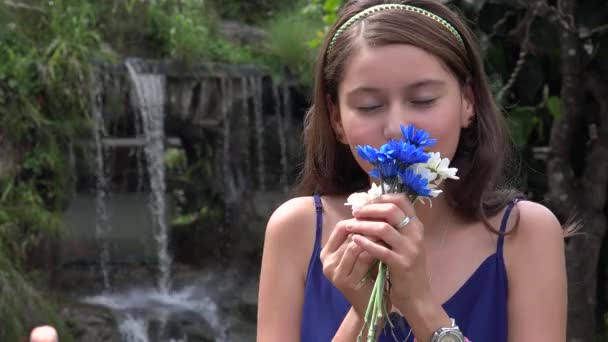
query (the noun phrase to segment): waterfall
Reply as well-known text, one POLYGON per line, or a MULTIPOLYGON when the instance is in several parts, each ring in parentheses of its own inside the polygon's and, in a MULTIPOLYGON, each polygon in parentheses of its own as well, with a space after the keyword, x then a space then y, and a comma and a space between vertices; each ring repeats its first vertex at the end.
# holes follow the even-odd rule
POLYGON ((119 330, 120 334, 124 341, 129 342, 149 342, 148 329, 148 323, 144 319, 140 318, 135 318, 131 315, 127 315, 119 324, 119 330))
POLYGON ((135 95, 137 108, 141 116, 145 142, 144 148, 148 172, 150 180, 151 196, 149 205, 153 216, 154 236, 157 243, 158 266, 159 270, 158 288, 161 293, 168 293, 170 286, 171 257, 168 252, 168 239, 165 196, 165 171, 163 158, 164 154, 164 115, 165 93, 165 76, 158 74, 140 74, 135 69, 135 61, 126 61, 126 65, 133 87, 133 91, 135 95))
POLYGON ((93 125, 96 155, 96 206, 95 231, 100 250, 100 256, 99 261, 103 279, 104 289, 110 290, 109 271, 109 264, 110 258, 108 236, 110 229, 109 218, 107 209, 108 181, 105 170, 104 157, 104 148, 102 144, 102 136, 106 135, 104 122, 102 114, 102 103, 101 99, 102 87, 93 73, 91 79, 91 114, 93 117, 93 125))
MULTIPOLYGON (((144 166, 145 162, 144 160, 145 156, 141 148, 134 147, 134 152, 136 157, 137 179, 136 190, 138 194, 143 193, 144 187, 144 166)), ((139 138, 144 135, 142 124, 142 121, 138 115, 139 114, 134 110, 134 123, 135 137, 139 138)), ((138 104, 133 104, 134 109, 138 104)))
POLYGON ((244 148, 242 148, 243 155, 242 156, 242 166, 243 174, 242 180, 244 184, 241 188, 247 187, 249 182, 248 181, 251 170, 251 155, 249 146, 251 141, 250 123, 250 119, 249 115, 250 111, 249 98, 251 90, 248 85, 247 77, 240 77, 241 97, 241 113, 240 119, 241 123, 240 126, 245 128, 242 136, 244 140, 243 143, 244 148))
POLYGON ((233 173, 231 167, 231 146, 230 142, 231 136, 231 127, 230 106, 232 99, 232 84, 230 79, 225 78, 221 78, 221 92, 222 96, 221 109, 221 114, 223 125, 222 156, 222 170, 224 182, 225 199, 229 202, 236 200, 237 194, 236 185, 234 181, 233 173))
POLYGON ((256 145, 258 166, 257 164, 258 186, 261 191, 265 191, 265 172, 264 149, 264 126, 262 110, 262 77, 252 77, 250 80, 252 86, 253 92, 254 111, 255 119, 256 145))
MULTIPOLYGON (((277 128, 278 138, 280 150, 280 160, 281 168, 280 183, 283 193, 288 193, 287 174, 287 166, 286 141, 284 124, 283 115, 281 109, 281 103, 279 97, 279 85, 273 85, 273 94, 275 109, 275 113, 277 124, 277 128)), ((285 110, 285 107, 282 109, 285 110)))
POLYGON ((283 81, 282 84, 283 103, 284 131, 291 131, 292 125, 292 109, 290 93, 289 87, 287 81, 283 81))

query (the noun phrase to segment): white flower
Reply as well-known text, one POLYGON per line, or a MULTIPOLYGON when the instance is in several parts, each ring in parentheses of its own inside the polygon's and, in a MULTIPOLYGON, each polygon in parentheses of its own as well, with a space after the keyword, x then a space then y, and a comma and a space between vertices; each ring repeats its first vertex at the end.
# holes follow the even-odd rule
POLYGON ((371 201, 369 194, 366 192, 358 192, 350 195, 347 199, 347 203, 344 205, 351 206, 352 210, 355 210, 360 208, 371 201))
POLYGON ((428 169, 437 174, 439 178, 435 182, 438 186, 442 181, 448 178, 457 180, 460 177, 456 176, 457 168, 449 168, 450 160, 447 158, 441 158, 440 153, 436 152, 430 152, 430 157, 426 164, 428 169))
POLYGON ((436 179, 438 175, 432 170, 428 167, 428 163, 418 163, 410 166, 411 169, 417 174, 424 178, 426 178, 429 183, 430 183, 436 179))
MULTIPOLYGON (((369 197, 371 202, 382 195, 382 188, 374 183, 372 183, 372 185, 369 191, 368 192, 369 197)), ((384 184, 383 185, 386 192, 388 189, 388 185, 384 184)))
MULTIPOLYGON (((351 206, 352 210, 358 209, 367 204, 371 202, 382 195, 382 188, 374 183, 372 185, 368 192, 359 192, 351 194, 347 199, 347 203, 344 205, 351 206)), ((384 189, 388 189, 388 185, 384 184, 384 189)))
POLYGON ((429 184, 428 189, 429 187, 430 193, 430 197, 436 197, 443 192, 442 190, 438 189, 436 189, 437 185, 435 184, 429 184))

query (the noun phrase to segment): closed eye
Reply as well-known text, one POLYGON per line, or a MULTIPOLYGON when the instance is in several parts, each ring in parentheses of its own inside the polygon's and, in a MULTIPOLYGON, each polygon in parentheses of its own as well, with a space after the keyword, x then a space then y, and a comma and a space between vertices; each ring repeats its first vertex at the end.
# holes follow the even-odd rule
POLYGON ((370 112, 379 108, 383 106, 380 105, 375 105, 377 106, 358 107, 357 106, 357 110, 361 111, 362 112, 370 112))
POLYGON ((431 105, 438 99, 434 98, 433 99, 419 100, 415 100, 411 102, 416 106, 422 107, 426 107, 431 105))

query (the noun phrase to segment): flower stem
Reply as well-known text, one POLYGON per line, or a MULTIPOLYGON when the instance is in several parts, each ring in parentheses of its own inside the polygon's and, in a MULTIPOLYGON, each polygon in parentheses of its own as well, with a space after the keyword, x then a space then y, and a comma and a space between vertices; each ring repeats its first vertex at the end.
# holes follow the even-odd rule
POLYGON ((382 319, 388 317, 388 310, 384 302, 384 297, 387 278, 388 266, 382 262, 378 262, 378 272, 366 311, 364 319, 364 323, 356 340, 360 342, 364 331, 367 330, 367 342, 375 342, 377 330, 380 322, 382 322, 382 319))

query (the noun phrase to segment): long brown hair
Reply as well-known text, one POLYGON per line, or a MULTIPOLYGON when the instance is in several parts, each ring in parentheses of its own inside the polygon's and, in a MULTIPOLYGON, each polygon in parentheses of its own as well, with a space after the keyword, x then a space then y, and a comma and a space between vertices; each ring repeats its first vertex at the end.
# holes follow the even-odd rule
POLYGON ((357 164, 348 147, 337 140, 330 123, 327 97, 337 104, 338 85, 343 78, 344 67, 347 59, 360 44, 360 36, 371 46, 379 46, 391 44, 407 44, 416 46, 438 57, 456 77, 464 91, 464 85, 471 88, 475 110, 474 121, 466 128, 462 129, 457 149, 451 164, 459 169, 460 180, 446 183, 446 193, 449 203, 460 216, 468 220, 480 220, 488 224, 487 217, 495 215, 519 194, 515 191, 499 189, 503 173, 511 155, 508 132, 505 120, 492 96, 475 36, 463 21, 460 16, 438 1, 413 0, 400 2, 424 9, 441 17, 451 24, 460 34, 464 42, 464 46, 456 38, 454 34, 437 22, 423 15, 406 11, 388 10, 378 12, 345 30, 335 42, 331 53, 327 53, 329 42, 337 29, 350 18, 366 8, 383 3, 399 3, 399 1, 365 0, 351 0, 344 5, 334 26, 330 29, 318 55, 315 70, 313 102, 305 117, 304 128, 305 162, 296 190, 296 195, 309 195, 315 192, 326 195, 339 195, 348 194, 369 186, 369 177, 357 164), (361 22, 366 21, 365 32, 361 36, 361 22))

